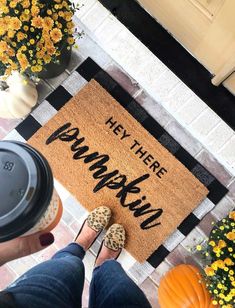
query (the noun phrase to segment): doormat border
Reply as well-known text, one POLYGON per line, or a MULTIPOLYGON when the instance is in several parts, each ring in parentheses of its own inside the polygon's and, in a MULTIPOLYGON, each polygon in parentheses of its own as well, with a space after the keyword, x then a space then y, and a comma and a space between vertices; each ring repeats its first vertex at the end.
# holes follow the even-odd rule
MULTIPOLYGON (((228 191, 215 177, 194 158, 170 135, 166 131, 162 126, 146 112, 144 108, 137 103, 115 80, 90 58, 87 58, 76 70, 83 78, 89 81, 93 78, 115 99, 156 139, 166 148, 184 165, 188 168, 195 177, 206 186, 209 191, 207 198, 215 205, 225 196, 228 191)), ((30 139, 41 127, 37 120, 30 114, 27 118, 16 127, 16 131, 26 140, 30 139)), ((72 97, 72 96, 61 84, 57 89, 50 94, 46 99, 58 112, 72 97)), ((178 230, 184 237, 190 233, 200 221, 198 217, 192 213, 185 218, 183 222, 179 225, 178 230)), ((158 248, 149 258, 147 261, 155 268, 159 265, 170 252, 162 243, 158 248)))
POLYGON ((220 117, 235 131, 235 111, 234 96, 222 85, 215 87, 211 82, 212 75, 179 43, 150 15, 134 0, 99 0, 100 3, 107 9, 135 36, 181 80, 197 95, 220 117))

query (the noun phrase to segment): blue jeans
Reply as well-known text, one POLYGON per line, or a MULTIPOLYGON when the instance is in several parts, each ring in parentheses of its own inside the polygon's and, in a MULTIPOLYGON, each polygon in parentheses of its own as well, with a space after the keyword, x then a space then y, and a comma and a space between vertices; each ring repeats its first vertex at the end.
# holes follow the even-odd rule
MULTIPOLYGON (((84 258, 85 252, 81 246, 75 243, 71 243, 65 248, 56 253, 51 260, 42 263, 36 266, 27 272, 8 287, 6 291, 10 292, 13 296, 16 303, 16 307, 23 308, 75 308, 80 308, 85 276, 84 266, 82 260, 84 258)), ((151 307, 142 290, 130 279, 117 261, 113 260, 109 260, 94 269, 90 289, 89 308, 127 308, 132 307, 149 308, 151 307)))

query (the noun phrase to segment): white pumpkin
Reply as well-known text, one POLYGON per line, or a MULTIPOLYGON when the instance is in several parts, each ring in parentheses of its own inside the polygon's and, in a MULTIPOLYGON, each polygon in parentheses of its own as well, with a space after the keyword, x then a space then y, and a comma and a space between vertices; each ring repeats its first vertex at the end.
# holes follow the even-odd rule
POLYGON ((6 80, 8 87, 5 91, 0 91, 0 117, 9 119, 16 118, 22 118, 31 112, 32 108, 36 105, 38 97, 38 93, 35 85, 32 81, 18 72, 14 71, 6 80))

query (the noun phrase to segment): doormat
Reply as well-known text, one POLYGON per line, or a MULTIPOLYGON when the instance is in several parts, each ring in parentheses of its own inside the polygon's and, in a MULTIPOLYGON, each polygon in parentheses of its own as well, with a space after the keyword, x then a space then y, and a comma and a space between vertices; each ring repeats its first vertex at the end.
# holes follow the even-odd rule
MULTIPOLYGON (((209 191, 206 199, 192 212, 188 215, 175 231, 165 242, 161 244, 147 260, 152 267, 157 268, 161 263, 178 244, 196 227, 206 214, 212 210, 214 206, 218 204, 228 191, 226 187, 218 181, 219 180, 202 165, 167 132, 152 116, 148 114, 142 106, 137 103, 133 97, 122 88, 116 80, 115 80, 94 61, 89 57, 80 64, 72 75, 75 75, 79 83, 82 80, 88 82, 93 78, 115 98, 149 133, 174 155, 197 179, 206 186, 209 191)), ((39 115, 30 115, 21 122, 16 128, 14 132, 14 138, 18 140, 29 140, 41 127, 41 117, 39 112, 39 115)), ((58 87, 52 93, 46 97, 46 103, 53 111, 49 117, 50 119, 54 114, 54 110, 58 111, 69 101, 72 96, 70 90, 72 84, 64 83, 58 87)), ((10 139, 13 138, 11 133, 10 139)))
POLYGON ((29 140, 30 144, 41 152, 48 160, 52 168, 55 178, 60 182, 90 211, 98 206, 105 205, 111 208, 113 215, 113 222, 122 223, 127 233, 127 240, 126 249, 140 262, 145 261, 195 208, 207 195, 208 189, 180 162, 150 134, 105 90, 93 79, 79 92, 43 127, 29 140))

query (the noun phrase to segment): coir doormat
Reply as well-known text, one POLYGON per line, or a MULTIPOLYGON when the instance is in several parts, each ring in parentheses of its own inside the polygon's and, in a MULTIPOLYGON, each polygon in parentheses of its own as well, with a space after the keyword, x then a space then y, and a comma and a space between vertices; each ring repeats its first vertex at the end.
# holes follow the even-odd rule
POLYGON ((53 170, 54 176, 90 211, 101 205, 107 205, 112 209, 113 221, 123 224, 127 232, 127 242, 126 249, 140 262, 145 261, 155 250, 180 224, 206 196, 208 192, 206 187, 180 162, 136 121, 117 101, 93 79, 78 93, 43 127, 30 139, 29 143, 41 152, 48 160, 53 170))

